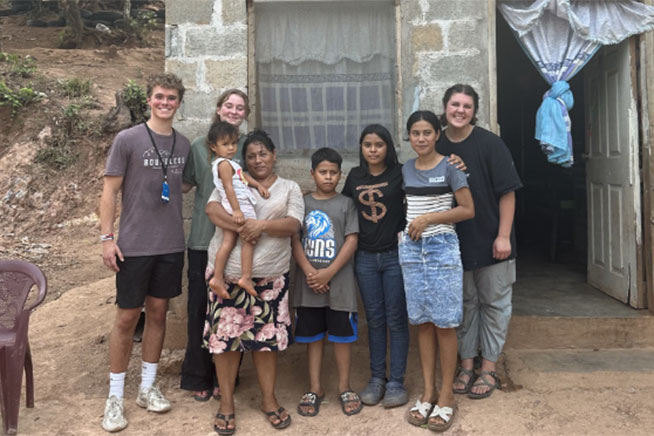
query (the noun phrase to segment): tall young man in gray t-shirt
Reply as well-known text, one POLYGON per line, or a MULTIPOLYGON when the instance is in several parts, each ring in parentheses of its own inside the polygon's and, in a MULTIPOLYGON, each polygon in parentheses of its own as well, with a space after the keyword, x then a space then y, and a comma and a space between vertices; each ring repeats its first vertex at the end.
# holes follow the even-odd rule
POLYGON ((142 346, 142 377, 136 404, 153 412, 162 413, 170 410, 171 405, 154 384, 164 338, 166 314, 169 299, 180 294, 185 244, 182 217, 182 173, 190 148, 190 142, 172 128, 174 114, 180 106, 184 91, 181 80, 171 74, 157 74, 147 81, 147 102, 151 110, 151 116, 148 122, 120 131, 114 140, 107 163, 100 207, 101 239, 104 265, 116 273, 116 314, 109 342, 110 368, 110 389, 101 426, 108 432, 120 431, 126 427, 123 396, 124 382, 132 347, 134 332, 144 305, 146 314, 142 346), (113 232, 118 192, 122 193, 122 208, 120 220, 120 237, 116 239, 113 232))

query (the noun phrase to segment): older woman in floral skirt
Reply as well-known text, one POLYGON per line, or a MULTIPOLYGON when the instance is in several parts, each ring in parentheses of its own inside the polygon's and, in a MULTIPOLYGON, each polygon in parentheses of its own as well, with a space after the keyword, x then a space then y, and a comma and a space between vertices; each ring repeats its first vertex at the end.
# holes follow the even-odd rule
POLYGON ((223 435, 233 434, 235 430, 235 416, 233 392, 241 353, 251 351, 262 395, 262 409, 272 426, 278 429, 288 427, 292 418, 278 403, 274 394, 276 375, 277 352, 286 349, 291 337, 291 321, 288 306, 288 286, 291 251, 290 236, 298 231, 304 215, 304 206, 301 192, 297 183, 278 177, 273 171, 276 158, 275 146, 267 134, 261 131, 254 131, 248 135, 243 148, 243 162, 250 175, 269 190, 271 196, 265 200, 256 193, 256 220, 248 219, 244 225, 238 227, 221 206, 218 192, 214 191, 207 206, 207 213, 217 227, 208 251, 209 269, 213 268, 213 261, 222 239, 222 229, 229 229, 239 233, 240 238, 256 242, 254 253, 252 276, 258 296, 254 297, 238 286, 237 281, 240 276, 240 244, 235 247, 230 256, 224 271, 225 285, 231 298, 223 299, 210 289, 203 343, 213 355, 222 395, 221 404, 213 425, 216 432, 223 435))

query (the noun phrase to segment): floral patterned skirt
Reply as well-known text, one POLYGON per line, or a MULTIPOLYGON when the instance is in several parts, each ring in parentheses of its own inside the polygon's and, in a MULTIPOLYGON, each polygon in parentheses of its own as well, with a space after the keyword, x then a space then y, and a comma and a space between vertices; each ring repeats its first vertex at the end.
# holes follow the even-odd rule
POLYGON ((277 277, 260 279, 253 279, 259 297, 253 297, 235 283, 237 279, 226 279, 225 283, 231 299, 224 299, 214 294, 207 285, 208 299, 205 325, 203 334, 204 346, 212 353, 220 353, 228 351, 280 351, 286 349, 292 340, 291 331, 291 322, 288 303, 288 291, 289 273, 277 277))

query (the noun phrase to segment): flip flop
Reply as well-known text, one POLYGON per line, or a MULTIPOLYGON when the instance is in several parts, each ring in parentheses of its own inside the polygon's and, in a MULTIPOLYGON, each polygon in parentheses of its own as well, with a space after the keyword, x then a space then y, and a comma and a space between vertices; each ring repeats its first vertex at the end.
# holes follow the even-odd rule
POLYGON ((315 416, 319 413, 319 409, 322 401, 324 399, 325 393, 320 396, 313 392, 305 392, 302 397, 297 409, 298 413, 303 416, 309 416, 307 417, 315 416), (307 412, 302 409, 302 407, 313 407, 313 412, 307 412))
POLYGON ((221 393, 220 388, 221 387, 217 386, 213 388, 211 395, 215 400, 220 400, 221 398, 221 393))
POLYGON ((201 402, 205 402, 211 399, 211 394, 208 390, 204 390, 202 391, 195 391, 192 397, 197 401, 201 402))
POLYGON ((496 388, 500 388, 500 381, 495 371, 490 371, 482 370, 479 375, 473 386, 488 386, 490 389, 482 394, 478 394, 471 391, 467 394, 468 398, 473 399, 481 399, 489 397, 496 388), (491 383, 483 376, 489 375, 493 378, 495 382, 491 383))
POLYGON ((463 384, 465 385, 463 389, 459 389, 453 388, 453 393, 458 394, 467 394, 472 386, 476 378, 476 375, 472 369, 468 369, 460 367, 456 377, 455 378, 453 384, 463 384), (468 381, 464 383, 462 376, 468 376, 468 381))
POLYGON ((289 426, 291 422, 291 417, 288 413, 286 419, 282 421, 281 415, 285 412, 284 408, 280 406, 277 410, 270 411, 268 412, 264 412, 273 428, 280 430, 285 428, 289 426), (274 416, 280 421, 276 424, 269 420, 269 418, 274 416))
POLYGON ((220 413, 216 413, 215 417, 224 421, 225 423, 225 428, 219 428, 214 422, 213 427, 214 431, 219 434, 225 436, 234 435, 236 428, 227 428, 230 421, 235 420, 235 414, 231 414, 225 415, 220 413))
POLYGON ((341 406, 343 413, 349 416, 359 413, 363 409, 363 404, 358 394, 350 390, 351 391, 345 391, 339 394, 339 399, 341 403, 341 406), (345 407, 347 404, 354 403, 358 402, 359 406, 353 410, 347 411, 345 407))

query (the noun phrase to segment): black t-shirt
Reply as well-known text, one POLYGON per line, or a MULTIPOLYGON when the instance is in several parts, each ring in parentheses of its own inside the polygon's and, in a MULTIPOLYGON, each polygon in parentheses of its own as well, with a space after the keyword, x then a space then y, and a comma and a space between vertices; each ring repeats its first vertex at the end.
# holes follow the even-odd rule
MULTIPOLYGON (((459 237, 464 270, 473 270, 500 262, 493 258, 492 248, 499 229, 499 200, 501 196, 519 189, 522 185, 514 165, 511 154, 501 138, 491 132, 475 126, 468 138, 458 143, 452 143, 443 132, 436 146, 437 151, 446 156, 454 153, 462 158, 467 167, 469 187, 474 201, 475 215, 473 219, 457 223, 456 228, 459 237)), ((516 244, 514 228, 512 228, 510 239, 512 250, 509 260, 516 257, 516 244)))
POLYGON ((397 233, 403 230, 405 223, 404 194, 402 187, 402 166, 398 164, 392 168, 388 168, 382 173, 376 176, 369 174, 367 170, 361 167, 357 167, 351 170, 346 180, 342 193, 347 196, 352 198, 357 209, 359 224, 358 248, 365 251, 378 252, 390 250, 397 247, 397 233))

